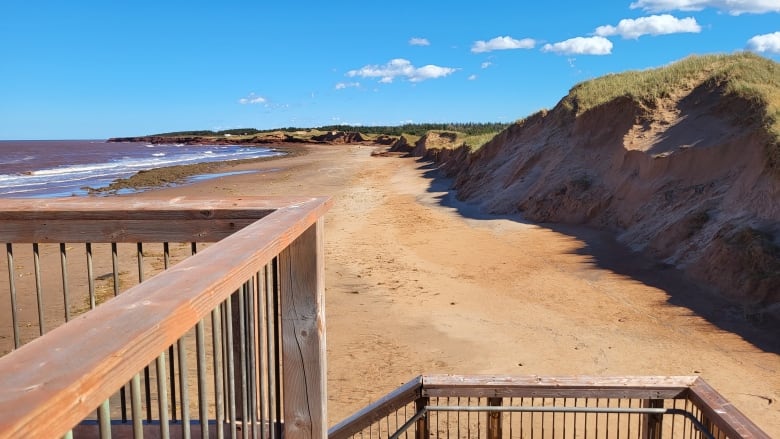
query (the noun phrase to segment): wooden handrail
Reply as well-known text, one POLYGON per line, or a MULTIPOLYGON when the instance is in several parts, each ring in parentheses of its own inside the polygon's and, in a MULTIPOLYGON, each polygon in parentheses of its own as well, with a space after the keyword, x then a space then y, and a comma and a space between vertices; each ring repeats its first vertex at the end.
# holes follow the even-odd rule
POLYGON ((664 399, 678 398, 684 395, 697 378, 686 376, 629 376, 607 377, 584 376, 502 376, 427 375, 423 376, 423 396, 436 397, 458 396, 465 397, 543 397, 554 398, 558 397, 605 398, 664 399))
POLYGON ((705 415, 711 424, 716 426, 718 430, 725 433, 728 437, 743 438, 770 439, 770 436, 764 432, 759 428, 742 413, 707 383, 702 379, 697 379, 690 389, 690 393, 688 397, 705 415))
POLYGON ((328 439, 346 439, 393 412, 413 402, 421 396, 423 377, 418 376, 390 393, 374 402, 331 428, 328 432, 328 439))
MULTIPOLYGON (((95 210, 107 212, 123 212, 118 203, 130 211, 140 210, 149 212, 245 208, 251 206, 262 215, 262 220, 251 224, 166 271, 128 290, 119 296, 65 324, 0 359, 0 437, 45 437, 62 435, 79 422, 128 380, 215 308, 257 271, 309 230, 321 227, 321 218, 332 202, 327 198, 245 199, 241 200, 211 201, 195 199, 151 200, 122 202, 120 197, 115 199, 5 201, 0 202, 0 211, 23 218, 25 211, 40 218, 43 212, 70 211, 62 214, 77 221, 80 212, 95 210)), ((176 223, 167 225, 175 229, 176 223)))
MULTIPOLYGON (((703 380, 697 376, 617 376, 607 377, 585 376, 519 376, 497 375, 424 375, 416 378, 329 429, 329 439, 348 439, 377 423, 397 409, 419 398, 487 398, 487 406, 498 406, 502 398, 550 398, 555 400, 599 398, 614 399, 640 399, 651 403, 648 407, 658 403, 663 410, 665 400, 688 400, 700 410, 703 416, 703 422, 732 438, 748 438, 769 439, 768 435, 734 407, 703 380)), ((492 432, 497 434, 498 428, 495 424, 492 432)))

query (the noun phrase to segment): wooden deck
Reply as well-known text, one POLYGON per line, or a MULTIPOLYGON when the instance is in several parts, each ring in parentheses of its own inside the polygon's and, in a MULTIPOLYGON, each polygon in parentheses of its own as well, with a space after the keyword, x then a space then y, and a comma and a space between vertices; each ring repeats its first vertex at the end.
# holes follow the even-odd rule
POLYGON ((323 216, 332 203, 328 198, 243 198, 216 200, 191 198, 134 200, 115 198, 0 200, 0 239, 6 243, 6 281, 9 287, 8 332, 0 336, 11 343, 11 352, 0 359, 0 437, 259 437, 270 439, 386 439, 571 437, 640 438, 765 438, 769 437, 699 377, 668 377, 420 376, 328 430, 327 413, 323 257, 323 216), (117 245, 125 245, 136 252, 137 268, 134 285, 120 289, 121 268, 117 245), (115 297, 102 303, 96 299, 95 280, 111 278, 115 297), (48 321, 44 312, 53 297, 62 303, 63 321, 48 321), (156 256, 160 270, 150 273, 147 252, 153 245, 163 250, 156 256), (175 265, 170 258, 172 242, 191 250, 175 265), (86 312, 69 314, 78 293, 88 304, 86 312), (61 286, 51 282, 42 287, 41 272, 61 274, 61 286), (81 294, 68 287, 76 277, 84 280, 81 294), (81 262, 72 260, 73 248, 79 248, 81 262), (23 269, 17 259, 22 252, 28 256, 23 269), (107 246, 103 258, 97 256, 97 246, 107 246))
MULTIPOLYGON (((283 369, 278 373, 284 394, 284 436, 292 438, 325 437, 326 427, 324 316, 323 310, 322 217, 331 204, 326 198, 250 198, 219 200, 192 199, 127 201, 121 198, 85 198, 56 200, 5 200, 0 203, 0 239, 9 244, 35 243, 160 242, 218 242, 84 314, 0 358, 0 437, 61 437, 97 409, 184 336, 210 316, 273 262, 275 269, 273 286, 281 311, 281 362, 283 369)), ((197 411, 206 416, 209 412, 202 405, 197 411)), ((230 385, 227 378, 217 377, 220 382, 230 385)))

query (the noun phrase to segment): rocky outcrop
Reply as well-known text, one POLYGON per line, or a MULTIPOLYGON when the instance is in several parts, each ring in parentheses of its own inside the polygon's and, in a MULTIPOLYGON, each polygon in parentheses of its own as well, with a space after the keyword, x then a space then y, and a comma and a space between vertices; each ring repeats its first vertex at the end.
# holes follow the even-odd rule
POLYGON ((384 145, 391 146, 395 144, 399 138, 392 136, 382 134, 382 135, 377 136, 376 140, 375 138, 373 142, 380 145, 384 145))
POLYGON ((113 138, 106 140, 110 142, 144 142, 154 144, 177 144, 202 145, 269 145, 291 143, 306 143, 315 144, 319 143, 340 144, 363 142, 368 141, 358 132, 333 131, 320 135, 308 135, 293 134, 281 131, 276 131, 249 136, 148 136, 113 138))
POLYGON ((312 140, 323 142, 338 144, 354 143, 359 142, 363 142, 367 140, 358 132, 331 131, 325 134, 317 136, 312 136, 312 140))
POLYGON ((413 151, 414 147, 410 144, 408 139, 405 135, 401 135, 390 147, 390 152, 395 152, 410 153, 413 151))

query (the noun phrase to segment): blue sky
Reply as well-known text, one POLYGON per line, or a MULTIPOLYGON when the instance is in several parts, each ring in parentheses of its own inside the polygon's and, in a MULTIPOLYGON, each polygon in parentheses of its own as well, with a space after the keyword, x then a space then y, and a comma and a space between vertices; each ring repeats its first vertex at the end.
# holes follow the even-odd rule
POLYGON ((421 1, 368 2, 364 1, 292 2, 165 0, 70 1, 4 0, 0 6, 0 139, 35 139, 102 138, 201 129, 308 127, 333 124, 394 125, 409 122, 511 122, 543 108, 552 108, 576 83, 608 73, 661 66, 692 54, 729 53, 748 49, 780 62, 780 0, 670 0, 429 2, 421 1))

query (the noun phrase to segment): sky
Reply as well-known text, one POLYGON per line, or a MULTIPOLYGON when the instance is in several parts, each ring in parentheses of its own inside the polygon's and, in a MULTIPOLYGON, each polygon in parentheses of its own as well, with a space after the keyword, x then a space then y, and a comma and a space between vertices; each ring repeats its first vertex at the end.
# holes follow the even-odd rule
POLYGON ((397 125, 406 123, 511 122, 555 105, 577 83, 610 73, 660 67, 690 55, 751 51, 780 62, 780 0, 667 0, 430 2, 425 0, 296 2, 169 0, 58 1, 4 0, 0 4, 0 139, 99 139, 187 130, 264 129, 334 125, 397 125))

